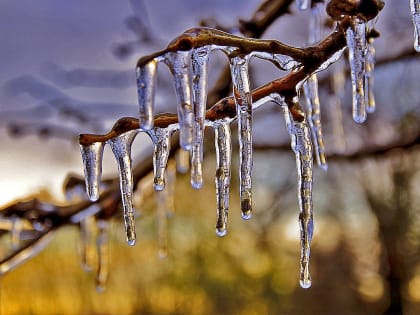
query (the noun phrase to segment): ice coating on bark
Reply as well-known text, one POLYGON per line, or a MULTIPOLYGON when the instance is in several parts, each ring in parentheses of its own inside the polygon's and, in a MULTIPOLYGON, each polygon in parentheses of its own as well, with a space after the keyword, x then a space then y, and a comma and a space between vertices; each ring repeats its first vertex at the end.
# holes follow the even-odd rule
POLYGON ((321 117, 320 103, 318 93, 318 82, 316 74, 312 74, 303 85, 306 100, 307 114, 307 118, 311 132, 312 136, 315 153, 316 158, 318 166, 327 171, 328 166, 326 161, 326 157, 323 136, 322 132, 321 117))
POLYGON ((191 98, 190 79, 190 58, 191 53, 188 51, 179 51, 177 52, 170 52, 165 55, 165 62, 169 67, 173 76, 175 87, 175 91, 177 102, 177 108, 179 123, 179 139, 181 148, 185 150, 191 150, 193 131, 193 114, 191 98))
POLYGON ((133 180, 131 154, 131 145, 138 132, 136 129, 122 134, 108 141, 117 162, 118 166, 120 182, 120 187, 122 199, 123 211, 127 242, 130 245, 134 245, 136 240, 135 227, 135 210, 133 206, 133 180))
POLYGON ((374 88, 374 81, 373 72, 375 64, 375 49, 373 45, 373 40, 372 38, 368 41, 366 54, 365 75, 364 73, 365 79, 365 95, 366 111, 369 113, 373 113, 376 108, 376 104, 375 100, 373 86, 374 88))
POLYGON ((363 123, 366 119, 366 108, 364 92, 365 54, 366 56, 366 23, 358 18, 354 18, 354 24, 348 28, 346 34, 347 44, 349 51, 349 61, 351 76, 353 100, 353 120, 358 123, 363 123))
POLYGON ((104 143, 100 142, 96 142, 89 145, 80 145, 80 148, 84 166, 85 181, 88 198, 92 201, 96 201, 99 197, 99 192, 102 170, 102 159, 103 155, 104 143))
POLYGON ((283 70, 288 71, 292 70, 296 68, 301 64, 292 58, 292 57, 285 55, 266 52, 252 51, 249 56, 270 61, 275 63, 279 68, 283 70))
POLYGON ((300 10, 304 10, 308 9, 311 5, 311 0, 296 0, 297 5, 300 10))
POLYGON ((250 85, 248 71, 248 58, 234 57, 230 59, 231 73, 233 85, 233 93, 236 105, 238 123, 239 153, 239 157, 240 169, 239 173, 240 187, 240 194, 242 217, 245 219, 250 219, 252 215, 252 180, 251 176, 253 160, 252 159, 252 100, 250 90, 250 85))
POLYGON ((81 260, 82 266, 85 271, 91 271, 94 264, 95 254, 94 240, 96 227, 96 220, 94 216, 89 216, 80 221, 80 250, 81 260))
POLYGON ((300 230, 301 251, 300 266, 300 284, 302 288, 309 288, 311 285, 311 279, 309 271, 310 247, 313 234, 313 226, 312 191, 313 180, 312 171, 312 147, 309 128, 306 120, 299 122, 294 121, 287 107, 283 106, 285 118, 289 133, 291 137, 291 145, 296 157, 296 164, 298 176, 298 195, 300 210, 299 218, 300 230))
POLYGON ((154 136, 152 137, 154 144, 153 162, 154 176, 154 183, 153 183, 155 191, 160 191, 164 189, 165 185, 165 170, 166 168, 171 146, 171 136, 174 130, 173 125, 165 128, 154 127, 154 136))
POLYGON ((22 250, 10 257, 7 257, 1 260, 0 261, 0 276, 14 269, 28 260, 33 257, 44 249, 49 243, 53 238, 55 231, 51 230, 39 237, 34 244, 22 250))
POLYGON ((412 17, 414 28, 414 49, 418 52, 420 52, 420 0, 410 0, 410 5, 412 17))
POLYGON ((155 92, 157 72, 157 60, 153 59, 141 67, 138 67, 136 71, 137 79, 138 98, 139 106, 139 124, 141 129, 146 130, 150 130, 153 126, 153 113, 155 92))
POLYGON ((98 220, 98 233, 96 241, 97 251, 97 258, 98 256, 96 275, 96 288, 98 292, 102 292, 106 289, 106 284, 109 272, 109 235, 110 225, 108 221, 102 220, 98 220))
POLYGON ((230 123, 226 120, 218 120, 213 123, 213 127, 215 132, 216 164, 216 174, 215 178, 216 190, 217 212, 216 234, 219 236, 225 236, 227 232, 228 213, 229 205, 230 180, 231 176, 231 153, 232 149, 231 144, 231 138, 230 123))
POLYGON ((209 46, 205 46, 193 50, 191 58, 192 60, 192 69, 193 73, 192 84, 193 110, 193 131, 191 157, 191 184, 193 188, 200 189, 203 184, 202 172, 203 152, 204 126, 207 97, 207 90, 208 64, 210 48, 209 46))

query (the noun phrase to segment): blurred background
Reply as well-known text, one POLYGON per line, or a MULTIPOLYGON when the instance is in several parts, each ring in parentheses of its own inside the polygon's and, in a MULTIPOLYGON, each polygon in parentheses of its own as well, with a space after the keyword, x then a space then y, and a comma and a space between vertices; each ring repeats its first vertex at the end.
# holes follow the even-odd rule
MULTIPOLYGON (((420 157, 418 144, 420 120, 419 57, 413 53, 413 29, 408 1, 387 1, 376 26, 381 35, 375 42, 378 62, 374 72, 377 109, 362 126, 351 120, 350 84, 346 82, 341 94, 332 96, 330 79, 346 68, 345 58, 320 75, 320 95, 329 170, 314 170, 314 208, 315 232, 311 254, 312 287, 306 290, 299 287, 299 233, 296 170, 282 113, 274 104, 268 104, 256 112, 254 117, 254 168, 253 172, 254 216, 249 222, 240 218, 236 153, 233 161, 228 235, 222 239, 214 234, 216 204, 214 183, 215 159, 213 132, 207 134, 204 170, 204 189, 197 191, 191 189, 188 174, 177 174, 174 196, 175 210, 167 223, 168 253, 165 259, 160 258, 159 227, 156 223, 156 197, 149 178, 144 179, 137 194, 136 207, 142 214, 137 220, 137 243, 135 247, 126 246, 122 218, 112 219, 109 235, 109 274, 105 292, 95 290, 95 271, 83 272, 80 255, 83 242, 78 225, 60 228, 47 248, 15 270, 0 276, 0 314, 294 314, 420 314, 420 157)), ((237 30, 238 19, 250 19, 260 1, 144 1, 140 0, 122 1, 2 0, 0 4, 0 139, 2 148, 0 156, 0 204, 3 209, 17 201, 35 197, 51 204, 69 204, 82 200, 85 195, 65 196, 62 186, 69 173, 82 177, 83 169, 77 138, 79 133, 105 133, 119 117, 138 115, 134 68, 138 57, 160 49, 185 30, 200 24, 221 25, 233 31, 237 30)), ((279 18, 263 35, 296 46, 307 45, 309 12, 298 10, 293 3, 290 13, 279 18)), ((173 85, 167 69, 160 66, 156 99, 156 112, 175 112, 173 85)), ((251 85, 256 87, 284 74, 265 62, 254 60, 251 64, 251 85)), ((135 162, 149 157, 152 147, 145 137, 138 137, 133 146, 135 162)), ((220 53, 211 57, 210 87, 227 61, 220 53)), ((116 177, 116 166, 110 150, 105 149, 104 178, 116 177)), ((10 233, 1 232, 0 257, 5 257, 10 251, 10 233)), ((324 36, 332 30, 326 26, 324 36)))

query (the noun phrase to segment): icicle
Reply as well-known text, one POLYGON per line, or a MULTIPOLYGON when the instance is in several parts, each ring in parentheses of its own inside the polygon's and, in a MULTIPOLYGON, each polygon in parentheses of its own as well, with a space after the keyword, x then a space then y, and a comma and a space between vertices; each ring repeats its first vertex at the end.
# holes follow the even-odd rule
POLYGON ((347 45, 349 49, 349 61, 351 73, 353 100, 353 118, 356 123, 363 123, 366 119, 366 107, 364 93, 364 80, 365 64, 366 42, 366 23, 358 18, 354 18, 354 24, 348 28, 346 36, 347 40, 347 45))
POLYGON ((165 171, 170 151, 171 144, 170 139, 173 131, 172 127, 162 128, 154 128, 154 140, 153 138, 154 146, 153 162, 154 170, 154 188, 156 191, 160 191, 164 189, 165 185, 165 171))
POLYGON ((175 211, 175 194, 176 172, 176 164, 174 160, 172 160, 168 162, 166 173, 166 181, 165 190, 167 194, 167 213, 168 217, 172 216, 175 211))
POLYGON ((101 178, 102 170, 102 160, 104 145, 105 144, 101 142, 97 142, 89 145, 80 145, 81 152, 84 166, 86 189, 88 197, 91 201, 96 201, 99 197, 99 190, 101 178))
MULTIPOLYGON (((320 102, 318 94, 318 81, 316 73, 313 73, 303 85, 304 93, 306 98, 307 118, 310 128, 314 145, 317 162, 318 166, 327 171, 328 166, 326 160, 325 150, 322 131, 321 118, 320 102)), ((311 10, 309 29, 309 44, 313 44, 320 40, 322 29, 322 11, 320 5, 316 5, 311 10)))
POLYGON ((217 215, 216 234, 220 236, 225 236, 227 232, 228 213, 229 203, 230 180, 231 176, 231 140, 230 123, 225 120, 221 120, 214 122, 213 127, 215 131, 215 141, 217 165, 215 181, 216 187, 217 211, 217 215))
POLYGON ((420 0, 410 0, 410 4, 412 17, 414 26, 414 49, 418 52, 420 52, 420 0))
POLYGON ((313 234, 313 221, 312 198, 312 186, 313 182, 312 173, 312 147, 309 128, 305 120, 302 122, 295 122, 286 106, 283 106, 284 110, 285 118, 291 138, 291 145, 296 157, 296 164, 298 176, 298 194, 300 210, 299 218, 301 238, 301 255, 300 264, 301 268, 300 275, 300 284, 302 288, 309 288, 311 285, 311 279, 309 271, 310 245, 313 234))
POLYGON ((311 5, 311 0, 296 0, 298 8, 301 10, 305 10, 309 8, 311 5))
POLYGON ((16 250, 19 246, 21 239, 21 235, 23 227, 23 223, 22 219, 17 216, 13 216, 11 220, 12 224, 10 232, 10 238, 11 248, 12 250, 16 250))
POLYGON ((189 151, 184 151, 186 150, 178 149, 175 156, 176 160, 176 167, 178 172, 182 174, 185 174, 189 169, 189 162, 190 164, 189 157, 189 151))
POLYGON ((137 68, 136 74, 137 76, 138 100, 139 102, 139 124, 141 129, 146 130, 150 130, 153 126, 153 115, 154 101, 156 82, 157 62, 156 58, 141 67, 137 68))
POLYGON ((376 106, 373 88, 374 84, 373 72, 375 63, 375 49, 373 45, 373 37, 368 40, 366 55, 366 60, 364 77, 365 81, 365 95, 366 111, 369 113, 374 113, 376 106))
POLYGON ((331 114, 332 130, 335 148, 339 152, 344 152, 346 148, 346 144, 344 131, 343 124, 343 118, 341 106, 341 101, 343 97, 346 79, 347 78, 345 73, 344 64, 342 60, 335 64, 335 69, 333 74, 331 78, 331 94, 329 98, 329 105, 330 109, 328 112, 331 114))
POLYGON ((205 113, 207 98, 207 80, 208 60, 208 56, 210 49, 208 46, 204 46, 194 50, 193 49, 192 58, 193 79, 192 82, 193 110, 194 115, 193 126, 193 132, 191 156, 191 184, 193 188, 200 189, 203 184, 202 172, 203 150, 204 128, 205 113))
POLYGON ((80 221, 80 230, 81 258, 82 266, 85 271, 91 271, 94 263, 95 254, 94 245, 93 246, 96 226, 96 220, 94 216, 89 216, 80 221))
POLYGON ((318 166, 327 171, 328 166, 326 161, 326 157, 322 131, 321 118, 320 103, 318 95, 318 82, 316 74, 312 74, 306 81, 303 86, 306 99, 307 111, 307 118, 310 128, 314 145, 315 153, 317 161, 318 166))
POLYGON ((122 199, 122 203, 124 211, 124 218, 127 240, 128 245, 134 245, 136 237, 135 230, 135 221, 134 217, 135 211, 132 201, 133 189, 133 180, 131 160, 131 144, 138 132, 137 130, 132 130, 112 139, 108 141, 114 154, 118 165, 120 180, 120 186, 122 199))
POLYGON ((167 255, 167 220, 174 212, 175 203, 174 202, 174 195, 176 175, 176 170, 175 163, 172 161, 168 163, 166 171, 166 182, 165 189, 160 191, 156 191, 156 202, 157 208, 156 215, 156 219, 158 242, 159 249, 158 252, 158 256, 161 258, 165 258, 167 255))
POLYGON ((240 151, 239 156, 240 170, 239 174, 240 184, 240 194, 242 215, 243 219, 250 219, 252 215, 252 181, 251 176, 253 160, 252 159, 252 100, 250 90, 250 85, 248 71, 248 63, 246 58, 235 57, 230 60, 232 81, 233 83, 233 93, 235 100, 237 113, 238 125, 239 147, 240 151))
POLYGON ((103 292, 105 289, 109 271, 109 231, 110 229, 109 222, 105 220, 98 220, 98 224, 97 247, 97 254, 98 260, 96 276, 96 288, 98 292, 103 292))
POLYGON ((185 150, 190 150, 192 145, 193 125, 193 114, 191 102, 190 79, 190 51, 179 51, 177 52, 169 52, 166 56, 165 61, 170 69, 174 79, 177 104, 177 109, 179 122, 180 136, 180 146, 185 150))
POLYGON ((312 7, 310 12, 309 27, 309 34, 308 38, 309 44, 313 44, 317 42, 322 38, 323 20, 323 16, 322 3, 318 3, 313 8, 312 7))

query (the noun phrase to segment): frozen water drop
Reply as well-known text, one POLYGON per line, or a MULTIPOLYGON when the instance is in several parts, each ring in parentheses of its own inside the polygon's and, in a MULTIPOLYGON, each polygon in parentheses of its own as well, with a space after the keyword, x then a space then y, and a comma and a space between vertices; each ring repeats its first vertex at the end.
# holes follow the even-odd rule
POLYGON ((420 52, 420 0, 410 0, 410 4, 412 17, 414 28, 414 49, 418 52, 420 52))
POLYGON ((300 286, 305 289, 310 288, 312 283, 311 279, 309 278, 305 279, 301 279, 300 282, 300 286))
POLYGON ((150 130, 153 126, 153 113, 155 92, 156 82, 157 64, 157 60, 153 59, 141 67, 138 67, 136 71, 137 79, 138 96, 139 108, 139 124, 141 129, 146 130, 150 130))
POLYGON ((192 85, 193 107, 193 131, 191 157, 191 184, 193 188, 198 189, 202 188, 203 182, 202 170, 203 154, 204 125, 207 97, 208 55, 210 51, 210 46, 205 46, 193 50, 192 55, 192 66, 193 74, 192 85))
POLYGON ((358 18, 354 18, 354 24, 347 29, 346 38, 349 51, 349 60, 351 76, 353 100, 353 120, 358 123, 363 123, 366 119, 366 108, 364 92, 365 55, 366 53, 366 23, 358 18))
POLYGON ((124 216, 124 220, 127 239, 127 243, 134 246, 136 237, 135 230, 135 221, 134 217, 135 211, 132 200, 133 194, 133 180, 131 154, 131 145, 138 132, 137 130, 132 130, 112 139, 108 141, 117 162, 118 166, 120 181, 120 186, 124 216))
POLYGON ((216 191, 217 214, 216 233, 217 235, 222 236, 226 235, 227 231, 228 214, 229 204, 230 181, 231 177, 231 153, 232 149, 231 144, 231 138, 230 123, 225 120, 219 120, 213 123, 213 127, 215 132, 216 164, 216 175, 215 179, 216 191))
POLYGON ((179 139, 181 148, 185 150, 189 150, 191 149, 193 133, 193 113, 191 101, 190 76, 190 57, 191 53, 188 51, 180 51, 176 52, 168 52, 164 60, 169 67, 173 76, 175 87, 175 91, 177 102, 177 108, 179 123, 179 129, 180 137, 179 139))
POLYGON ((232 81, 233 83, 233 92, 236 105, 237 117, 238 121, 239 155, 240 170, 239 174, 240 186, 240 193, 242 217, 245 218, 250 218, 252 214, 252 178, 251 178, 253 159, 252 158, 252 99, 250 90, 250 86, 248 70, 248 58, 232 57, 230 61, 232 81))
POLYGON ((80 145, 81 152, 84 166, 86 189, 88 197, 91 201, 96 201, 99 197, 99 190, 101 178, 102 170, 102 159, 103 155, 104 143, 100 142, 96 142, 89 145, 80 145))
POLYGON ((328 166, 326 160, 326 156, 323 137, 321 119, 321 113, 320 102, 318 94, 318 82, 317 75, 313 74, 306 81, 303 86, 306 99, 307 114, 307 118, 311 131, 315 152, 317 162, 318 166, 327 171, 328 166))

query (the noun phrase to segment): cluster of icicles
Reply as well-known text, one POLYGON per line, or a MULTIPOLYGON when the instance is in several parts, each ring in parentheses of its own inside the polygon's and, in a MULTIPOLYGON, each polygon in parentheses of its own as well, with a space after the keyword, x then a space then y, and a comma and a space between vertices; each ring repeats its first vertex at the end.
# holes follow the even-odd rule
MULTIPOLYGON (((217 214, 216 227, 216 234, 223 237, 227 232, 232 149, 230 124, 237 118, 239 146, 239 177, 241 210, 243 219, 250 219, 252 215, 252 193, 251 174, 253 162, 252 157, 252 111, 271 100, 282 107, 288 131, 291 137, 291 147, 295 154, 298 177, 298 195, 300 211, 299 217, 301 242, 300 283, 303 288, 311 287, 311 278, 309 272, 310 245, 313 233, 312 184, 312 158, 314 154, 320 167, 326 170, 327 165, 321 127, 320 106, 318 95, 318 81, 315 73, 308 77, 302 84, 306 102, 306 118, 299 122, 294 120, 282 95, 271 94, 253 103, 248 72, 248 61, 253 57, 274 61, 284 70, 292 71, 301 65, 288 56, 256 51, 246 55, 238 55, 232 54, 238 47, 208 44, 185 51, 167 52, 148 61, 137 68, 137 80, 139 104, 139 129, 130 130, 104 142, 97 142, 87 145, 80 145, 84 163, 87 193, 92 202, 99 198, 102 157, 105 143, 110 145, 118 165, 126 236, 129 245, 134 245, 136 238, 134 218, 136 214, 133 205, 133 180, 131 154, 131 145, 136 136, 142 132, 148 134, 154 146, 153 162, 154 168, 154 189, 158 192, 168 191, 167 166, 170 152, 171 136, 178 130, 181 150, 190 157, 191 167, 191 186, 199 190, 203 184, 202 169, 204 128, 214 128, 217 170, 215 178, 217 214), (207 76, 209 56, 213 50, 222 50, 229 58, 234 98, 236 106, 236 117, 213 120, 206 120, 207 88, 207 76), (171 71, 175 86, 178 122, 164 127, 154 126, 154 100, 158 62, 166 64, 171 71)), ((366 120, 366 112, 373 112, 375 108, 373 93, 373 73, 375 54, 372 37, 367 39, 367 34, 373 27, 373 22, 365 22, 354 16, 352 27, 348 28, 346 35, 349 52, 349 59, 353 97, 353 120, 360 123, 366 120)), ((311 8, 309 45, 321 40, 322 32, 322 9, 320 3, 311 8)), ((336 61, 341 55, 342 49, 321 66, 319 71, 336 61)), ((311 7, 310 1, 297 1, 299 9, 305 9, 311 7)), ((158 217, 166 218, 165 203, 161 204, 158 217)), ((416 14, 418 18, 418 1, 413 0, 416 14)), ((163 236, 165 222, 159 228, 163 236)), ((298 103, 298 97, 294 97, 293 102, 298 103)), ((168 195, 162 199, 168 200, 168 195)))

